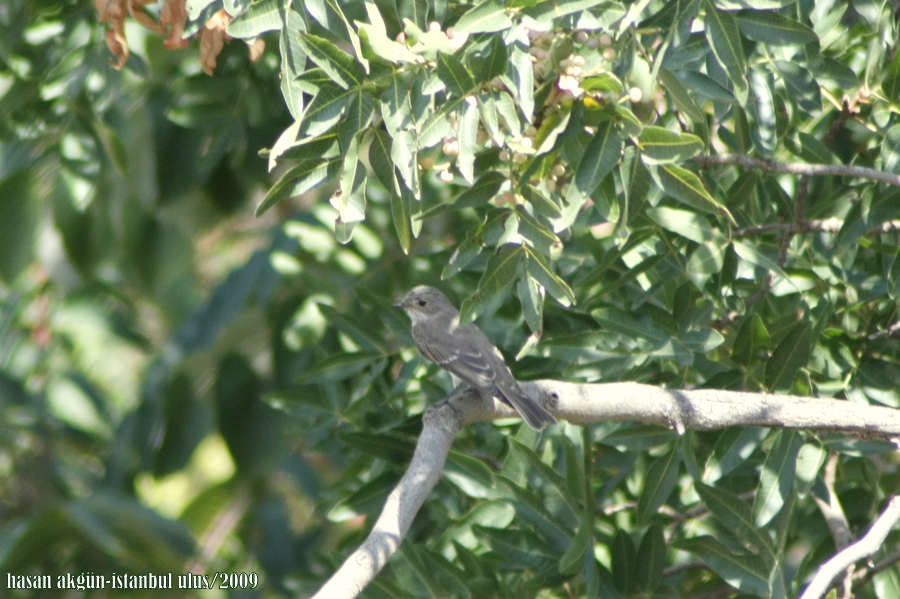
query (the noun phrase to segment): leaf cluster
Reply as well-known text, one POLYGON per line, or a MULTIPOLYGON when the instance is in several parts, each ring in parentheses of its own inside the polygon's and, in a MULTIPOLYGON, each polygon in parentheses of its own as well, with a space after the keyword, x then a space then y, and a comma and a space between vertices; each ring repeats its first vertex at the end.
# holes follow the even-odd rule
MULTIPOLYGON (((799 393, 900 407, 897 328, 900 275, 897 187, 858 174, 815 176, 701 161, 706 155, 748 155, 770 164, 853 166, 898 174, 900 73, 896 17, 888 4, 757 0, 485 0, 474 4, 434 0, 262 0, 194 5, 191 30, 211 11, 228 8, 233 38, 264 37, 269 50, 257 64, 226 46, 214 79, 198 74, 192 55, 165 53, 149 38, 120 73, 111 71, 88 12, 68 5, 16 6, 0 74, 0 323, 0 404, 8 426, 0 428, 0 568, 4 571, 180 571, 204 540, 218 538, 208 569, 262 572, 259 596, 313 592, 364 534, 408 461, 423 410, 451 390, 449 378, 414 352, 405 316, 388 307, 407 289, 420 282, 441 286, 505 353, 518 379, 633 380, 662 385, 799 393)), ((512 421, 471 426, 460 435, 442 481, 425 504, 404 547, 366 596, 627 597, 739 593, 764 597, 795 595, 835 546, 814 498, 840 503, 851 531, 864 531, 898 484, 889 447, 820 433, 739 429, 687 435, 630 423, 560 426, 542 438, 512 421)), ((897 567, 888 564, 856 591, 865 598, 900 596, 897 567)))

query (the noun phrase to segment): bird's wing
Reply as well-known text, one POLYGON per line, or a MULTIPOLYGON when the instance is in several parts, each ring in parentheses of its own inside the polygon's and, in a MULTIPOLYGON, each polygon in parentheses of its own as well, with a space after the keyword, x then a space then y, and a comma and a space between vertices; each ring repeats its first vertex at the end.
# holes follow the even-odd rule
POLYGON ((489 356, 485 356, 477 349, 471 349, 474 344, 466 344, 470 349, 464 350, 458 349, 448 349, 447 344, 430 343, 426 340, 414 335, 417 347, 426 358, 442 367, 469 384, 484 390, 493 390, 496 374, 489 356))

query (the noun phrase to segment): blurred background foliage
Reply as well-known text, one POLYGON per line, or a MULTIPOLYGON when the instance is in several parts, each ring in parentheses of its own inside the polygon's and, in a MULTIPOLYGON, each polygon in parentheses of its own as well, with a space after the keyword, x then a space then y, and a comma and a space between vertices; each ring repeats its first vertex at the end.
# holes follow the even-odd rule
MULTIPOLYGON (((896 7, 891 2, 786 0, 554 1, 328 0, 195 2, 188 7, 190 35, 222 8, 233 18, 226 31, 234 38, 263 39, 267 48, 255 63, 237 39, 223 46, 212 78, 203 73, 196 44, 175 51, 130 19, 123 23, 132 54, 122 71, 113 69, 93 7, 89 3, 13 0, 0 7, 0 402, 0 572, 15 574, 258 573, 257 588, 183 593, 211 597, 303 596, 312 593, 362 538, 409 460, 424 409, 449 391, 450 380, 413 350, 406 316, 388 308, 408 287, 425 282, 445 289, 506 353, 517 376, 590 382, 630 380, 670 386, 782 391, 899 407, 898 328, 900 187, 867 175, 806 176, 692 161, 707 154, 741 154, 782 162, 858 166, 900 175, 900 65, 896 7)), ((693 597, 794 595, 835 546, 815 498, 836 501, 851 531, 863 532, 900 483, 890 446, 825 433, 738 429, 686 435, 633 423, 558 426, 540 436, 510 420, 471 426, 461 433, 443 476, 392 564, 364 594, 369 597, 693 597)), ((900 597, 895 533, 856 590, 860 597, 900 597)), ((146 597, 159 592, 104 590, 89 597, 146 597)), ((28 591, 12 597, 69 597, 63 590, 28 591)))

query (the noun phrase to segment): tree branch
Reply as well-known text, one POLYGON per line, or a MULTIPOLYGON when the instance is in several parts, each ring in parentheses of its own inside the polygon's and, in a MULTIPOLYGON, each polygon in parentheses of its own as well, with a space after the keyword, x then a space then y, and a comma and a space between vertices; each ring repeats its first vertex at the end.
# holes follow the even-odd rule
POLYGON ((812 176, 850 176, 870 179, 896 186, 900 186, 900 176, 870 168, 848 165, 820 165, 800 163, 785 163, 738 154, 722 154, 718 155, 698 156, 691 159, 698 164, 705 167, 719 165, 732 165, 778 173, 812 176))
POLYGON ((414 518, 430 492, 439 480, 453 440, 463 425, 458 404, 451 398, 425 411, 423 418, 423 428, 408 470, 388 497, 381 514, 364 543, 346 559, 344 563, 316 594, 312 599, 339 599, 356 597, 370 583, 398 549, 414 518))
MULTIPOLYGON (((895 441, 900 438, 900 411, 884 407, 861 405, 845 401, 804 397, 718 390, 672 390, 636 383, 580 384, 548 380, 521 383, 523 389, 559 418, 580 425, 604 421, 627 420, 660 425, 683 433, 687 430, 711 430, 737 426, 830 430, 895 441)), ((439 479, 455 435, 463 425, 516 415, 511 408, 497 401, 483 402, 478 393, 470 389, 461 394, 456 394, 427 410, 423 416, 423 428, 408 471, 388 497, 384 509, 364 543, 350 556, 312 599, 349 599, 357 596, 374 578, 398 549, 416 514, 439 479)))
POLYGON ((885 539, 900 518, 900 496, 893 496, 884 510, 863 538, 838 553, 821 566, 812 581, 800 597, 800 599, 818 599, 826 593, 835 577, 859 560, 871 556, 881 548, 885 539))

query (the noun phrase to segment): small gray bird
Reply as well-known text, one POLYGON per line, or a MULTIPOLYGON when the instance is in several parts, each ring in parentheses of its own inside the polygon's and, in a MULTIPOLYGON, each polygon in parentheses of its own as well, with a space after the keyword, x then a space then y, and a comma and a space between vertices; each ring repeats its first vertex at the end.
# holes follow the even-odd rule
POLYGON ((531 427, 538 430, 557 422, 555 418, 534 400, 524 393, 506 364, 502 355, 483 332, 473 324, 459 327, 460 313, 440 290, 429 286, 416 286, 406 295, 402 302, 393 306, 406 310, 412 321, 412 335, 419 350, 426 359, 435 363, 478 390, 500 400, 514 408, 531 427))

